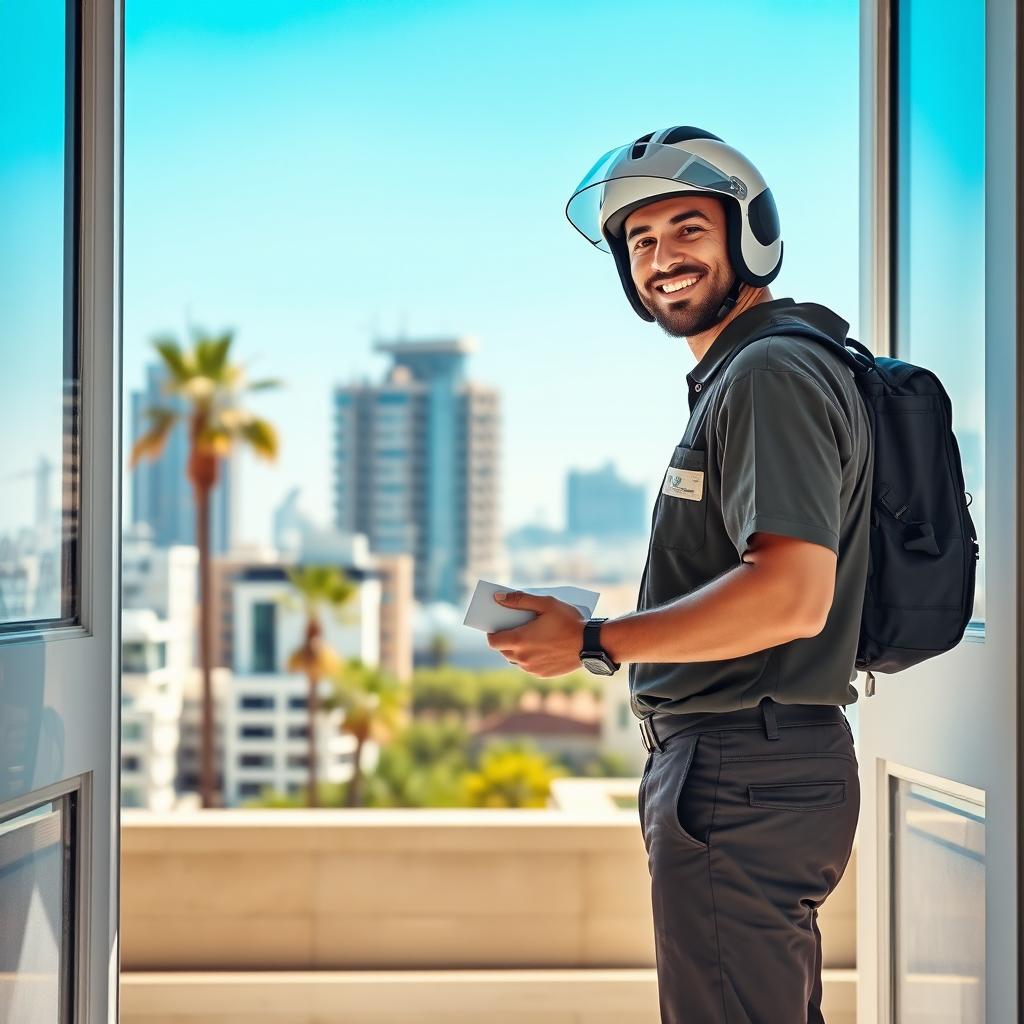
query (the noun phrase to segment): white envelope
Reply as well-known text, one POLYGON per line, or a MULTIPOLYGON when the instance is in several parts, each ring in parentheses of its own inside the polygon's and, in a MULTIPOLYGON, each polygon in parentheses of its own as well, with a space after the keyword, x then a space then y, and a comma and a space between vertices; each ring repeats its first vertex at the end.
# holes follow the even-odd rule
POLYGON ((599 597, 599 592, 573 586, 539 587, 520 587, 504 586, 480 578, 471 599, 464 620, 464 624, 489 633, 513 628, 534 619, 537 613, 527 609, 517 609, 502 605, 495 601, 493 595, 497 592, 505 592, 516 590, 537 595, 549 595, 575 606, 587 618, 592 617, 599 597))

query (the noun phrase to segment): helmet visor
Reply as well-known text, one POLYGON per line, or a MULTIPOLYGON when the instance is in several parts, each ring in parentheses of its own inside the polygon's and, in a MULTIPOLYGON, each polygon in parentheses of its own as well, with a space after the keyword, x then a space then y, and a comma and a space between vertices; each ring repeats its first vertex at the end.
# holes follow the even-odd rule
MULTIPOLYGON (((575 189, 566 206, 566 216, 576 229, 593 244, 604 251, 611 251, 600 228, 604 221, 624 203, 623 195, 636 196, 628 190, 615 189, 614 182, 629 178, 645 178, 674 184, 717 193, 727 194, 741 200, 746 197, 746 186, 741 180, 728 174, 704 158, 676 145, 641 143, 642 155, 631 157, 635 144, 630 143, 611 150, 600 158, 575 189)), ((673 191, 670 184, 659 191, 673 191)))

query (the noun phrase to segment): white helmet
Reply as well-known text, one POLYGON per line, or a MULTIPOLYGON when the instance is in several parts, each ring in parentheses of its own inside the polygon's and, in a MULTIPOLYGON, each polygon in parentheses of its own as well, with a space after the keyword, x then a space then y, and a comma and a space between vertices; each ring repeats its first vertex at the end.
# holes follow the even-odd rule
POLYGON ((570 222, 596 247, 613 254, 625 293, 637 314, 646 321, 654 320, 636 292, 622 235, 624 221, 632 211, 648 203, 678 195, 705 194, 731 200, 722 204, 726 215, 727 255, 738 279, 718 312, 717 320, 721 320, 735 304, 741 280, 755 287, 767 286, 780 272, 783 250, 778 214, 772 193, 753 163, 713 134, 694 127, 678 126, 647 134, 602 156, 575 189, 564 211, 570 222))

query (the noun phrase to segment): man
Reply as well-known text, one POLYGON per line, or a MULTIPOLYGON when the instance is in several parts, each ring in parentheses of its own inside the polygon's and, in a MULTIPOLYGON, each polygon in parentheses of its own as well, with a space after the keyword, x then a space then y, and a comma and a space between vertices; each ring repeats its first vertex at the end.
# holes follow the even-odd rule
POLYGON ((671 457, 653 512, 651 540, 635 613, 585 622, 575 608, 551 598, 512 592, 502 603, 538 613, 522 627, 489 634, 489 643, 530 674, 554 677, 579 667, 610 675, 628 661, 630 695, 648 757, 639 789, 639 815, 650 867, 659 995, 662 1024, 790 1024, 822 1022, 821 946, 816 912, 840 880, 849 861, 859 810, 858 768, 851 731, 841 707, 857 700, 854 666, 867 569, 872 447, 869 420, 849 367, 822 343, 786 330, 782 317, 797 317, 842 343, 849 325, 825 307, 772 296, 768 286, 781 267, 782 243, 774 200, 757 168, 718 137, 695 128, 674 126, 607 153, 579 185, 566 209, 570 220, 592 243, 612 253, 626 294, 638 316, 687 341, 698 363, 687 376, 690 420, 671 457))

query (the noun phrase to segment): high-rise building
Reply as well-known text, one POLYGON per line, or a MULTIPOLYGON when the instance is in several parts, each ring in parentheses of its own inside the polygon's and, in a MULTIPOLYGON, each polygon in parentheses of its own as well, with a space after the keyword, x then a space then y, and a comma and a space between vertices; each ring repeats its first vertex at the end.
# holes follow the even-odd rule
POLYGON ((603 467, 591 471, 570 470, 567 477, 567 533, 573 536, 618 537, 642 535, 648 527, 649 514, 646 507, 644 488, 622 480, 609 460, 603 467))
MULTIPOLYGON (((180 420, 172 429, 164 451, 157 459, 141 461, 132 474, 131 520, 133 524, 149 524, 156 545, 195 544, 195 509, 192 488, 186 472, 189 445, 186 424, 180 420)), ((211 495, 211 551, 221 553, 229 549, 235 534, 234 511, 237 488, 237 457, 233 456, 220 462, 220 478, 211 495)), ((145 388, 131 394, 131 431, 133 444, 149 427, 146 409, 161 406, 185 411, 184 401, 178 397, 166 395, 161 388, 166 372, 157 363, 147 366, 145 388)))
POLYGON ((367 534, 371 550, 382 554, 411 553, 414 561, 414 596, 419 602, 441 601, 463 604, 479 576, 501 577, 503 566, 500 536, 500 397, 498 391, 465 378, 465 357, 477 347, 471 337, 415 341, 377 341, 374 350, 392 355, 393 362, 383 384, 355 383, 335 388, 335 461, 334 502, 336 527, 343 532, 367 534))

